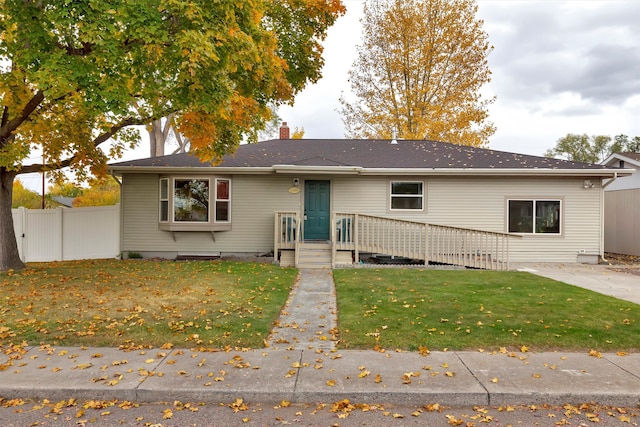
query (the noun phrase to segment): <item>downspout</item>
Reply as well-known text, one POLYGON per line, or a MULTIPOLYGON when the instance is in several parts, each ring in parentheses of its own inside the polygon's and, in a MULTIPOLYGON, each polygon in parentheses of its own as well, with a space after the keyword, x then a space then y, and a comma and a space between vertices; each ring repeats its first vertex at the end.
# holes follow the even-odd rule
POLYGON ((118 244, 120 254, 120 258, 123 258, 122 250, 123 251, 122 247, 124 227, 124 216, 122 199, 123 195, 123 183, 116 176, 114 172, 110 172, 110 176, 118 183, 119 187, 120 200, 119 207, 119 220, 120 224, 119 237, 119 246, 118 244))
POLYGON ((601 223, 600 232, 600 246, 601 250, 600 256, 603 262, 608 262, 604 255, 604 217, 605 213, 604 206, 605 193, 604 189, 616 180, 618 177, 617 171, 612 178, 602 185, 600 199, 600 218, 601 223))
POLYGON ((604 190, 604 188, 605 188, 615 181, 618 177, 618 176, 617 172, 615 172, 613 177, 608 181, 602 185, 602 189, 604 190))

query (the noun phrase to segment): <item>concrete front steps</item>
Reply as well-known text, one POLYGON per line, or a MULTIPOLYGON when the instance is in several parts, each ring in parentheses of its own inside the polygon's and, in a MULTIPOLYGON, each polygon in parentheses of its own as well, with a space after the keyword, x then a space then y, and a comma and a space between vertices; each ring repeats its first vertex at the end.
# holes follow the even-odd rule
MULTIPOLYGON (((332 250, 331 243, 326 241, 320 241, 318 242, 313 241, 309 242, 300 242, 298 246, 299 255, 297 266, 295 263, 295 250, 282 250, 280 257, 280 265, 284 267, 296 267, 300 269, 320 269, 324 268, 328 269, 332 269, 332 250)), ((336 253, 336 264, 352 264, 352 258, 351 251, 340 251, 336 253)))

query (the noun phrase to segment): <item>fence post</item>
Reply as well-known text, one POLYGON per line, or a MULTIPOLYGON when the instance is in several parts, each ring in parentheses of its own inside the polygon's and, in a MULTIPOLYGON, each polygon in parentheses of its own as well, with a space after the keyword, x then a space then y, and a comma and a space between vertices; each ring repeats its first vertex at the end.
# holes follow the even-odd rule
POLYGON ((21 258, 22 262, 27 262, 27 258, 25 242, 26 224, 26 209, 23 207, 19 207, 15 212, 18 214, 13 218, 14 224, 14 230, 16 230, 16 224, 18 224, 18 227, 16 235, 16 239, 20 258, 21 258))
POLYGON ((63 218, 65 208, 59 206, 56 210, 55 221, 57 234, 56 238, 57 242, 54 258, 58 261, 64 261, 64 255, 63 251, 64 241, 63 218))

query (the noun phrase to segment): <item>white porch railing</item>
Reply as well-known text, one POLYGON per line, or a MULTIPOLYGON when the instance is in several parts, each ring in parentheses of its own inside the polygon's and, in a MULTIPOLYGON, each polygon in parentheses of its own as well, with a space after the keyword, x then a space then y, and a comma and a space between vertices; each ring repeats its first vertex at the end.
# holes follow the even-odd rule
MULTIPOLYGON (((493 270, 509 270, 509 240, 520 236, 503 233, 445 226, 352 213, 333 213, 331 234, 332 250, 332 266, 336 265, 336 252, 341 251, 353 251, 355 255, 354 260, 359 260, 360 252, 374 253, 420 260, 424 260, 426 265, 430 262, 493 270)), ((299 215, 295 212, 277 212, 275 216, 275 246, 274 250, 276 258, 279 249, 295 249, 297 266, 297 243, 301 232, 299 215)))
POLYGON ((298 260, 299 250, 298 252, 299 237, 301 234, 300 217, 298 212, 275 212, 274 237, 274 257, 278 259, 279 250, 284 249, 295 249, 295 265, 298 265, 298 260))

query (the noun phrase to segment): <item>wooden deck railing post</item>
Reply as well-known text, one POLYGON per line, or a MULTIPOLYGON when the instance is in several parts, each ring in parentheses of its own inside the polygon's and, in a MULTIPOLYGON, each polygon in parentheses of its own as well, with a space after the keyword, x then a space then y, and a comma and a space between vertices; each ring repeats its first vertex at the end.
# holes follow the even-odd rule
POLYGON ((274 259, 275 261, 279 261, 279 242, 280 244, 279 234, 280 230, 279 229, 279 225, 280 213, 275 211, 274 220, 274 259))
POLYGON ((337 237, 337 230, 336 230, 338 222, 337 215, 336 213, 331 213, 331 227, 330 231, 331 253, 331 263, 332 269, 335 268, 336 262, 335 263, 336 258, 337 244, 338 246, 337 237))
POLYGON ((360 238, 359 235, 359 216, 358 214, 354 214, 354 220, 352 225, 353 227, 353 234, 354 256, 354 261, 357 265, 360 262, 359 257, 360 238))

